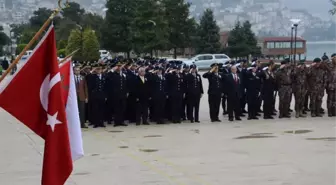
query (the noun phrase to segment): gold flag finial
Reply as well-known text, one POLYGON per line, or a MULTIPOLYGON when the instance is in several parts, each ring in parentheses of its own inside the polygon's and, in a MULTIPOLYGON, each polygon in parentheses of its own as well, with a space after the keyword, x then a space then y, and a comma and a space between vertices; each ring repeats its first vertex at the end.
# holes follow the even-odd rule
POLYGON ((65 2, 63 7, 61 3, 62 1, 63 0, 58 0, 58 3, 59 9, 63 9, 69 7, 69 0, 65 0, 67 1, 65 2))

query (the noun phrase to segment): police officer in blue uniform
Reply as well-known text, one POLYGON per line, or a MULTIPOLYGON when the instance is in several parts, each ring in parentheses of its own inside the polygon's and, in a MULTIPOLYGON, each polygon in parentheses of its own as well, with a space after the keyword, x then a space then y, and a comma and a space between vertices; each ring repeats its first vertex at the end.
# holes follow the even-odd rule
POLYGON ((202 80, 201 76, 197 73, 197 69, 196 65, 191 65, 190 68, 191 68, 190 73, 186 75, 186 86, 187 112, 188 118, 191 122, 192 123, 197 122, 195 123, 200 123, 199 118, 199 110, 201 97, 202 97, 204 93, 203 89, 202 80))
POLYGON ((212 122, 221 122, 221 121, 218 116, 219 116, 219 112, 222 94, 223 94, 223 88, 222 77, 218 72, 218 65, 219 64, 215 63, 211 65, 211 70, 208 72, 203 74, 203 78, 207 78, 209 82, 208 95, 209 106, 210 112, 210 118, 212 122))
POLYGON ((94 128, 101 127, 105 127, 104 122, 103 124, 104 118, 104 112, 106 97, 106 79, 105 75, 102 74, 102 65, 98 64, 96 68, 95 69, 95 73, 92 77, 92 86, 90 86, 91 95, 92 101, 92 113, 93 111, 92 123, 94 126, 94 128))
POLYGON ((182 102, 184 97, 185 92, 184 85, 184 81, 183 77, 181 73, 181 66, 177 65, 176 64, 173 68, 174 70, 167 74, 168 93, 171 105, 170 109, 171 115, 172 123, 181 123, 182 102))
POLYGON ((151 94, 153 106, 153 115, 154 121, 158 124, 164 124, 165 115, 165 111, 166 101, 168 97, 167 90, 167 81, 164 75, 163 74, 163 70, 165 70, 161 67, 156 67, 153 75, 151 79, 151 94))

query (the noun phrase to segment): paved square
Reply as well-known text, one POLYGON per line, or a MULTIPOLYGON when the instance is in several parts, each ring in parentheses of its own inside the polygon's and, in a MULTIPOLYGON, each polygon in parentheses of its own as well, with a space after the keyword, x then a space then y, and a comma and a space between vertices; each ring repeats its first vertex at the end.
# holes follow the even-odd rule
MULTIPOLYGON (((282 119, 251 121, 244 120, 240 122, 229 123, 226 117, 222 118, 223 123, 210 123, 208 109, 207 94, 202 99, 200 116, 202 123, 191 123, 143 126, 137 127, 133 125, 128 127, 116 128, 109 126, 105 128, 83 130, 85 157, 75 163, 75 169, 67 185, 196 185, 335 185, 335 133, 336 119, 327 117, 319 118, 282 119)), ((1 127, 0 132, 0 185, 35 185, 40 183, 42 163, 43 141, 28 129, 2 110, 0 110, 1 127)), ((207 89, 207 83, 204 79, 204 88, 207 89)))

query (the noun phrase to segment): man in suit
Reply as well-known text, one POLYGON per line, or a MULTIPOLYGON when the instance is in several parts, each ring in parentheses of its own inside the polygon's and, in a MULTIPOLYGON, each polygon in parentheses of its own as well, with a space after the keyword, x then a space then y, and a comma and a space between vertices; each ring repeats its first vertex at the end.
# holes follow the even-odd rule
POLYGON ((145 76, 146 72, 146 69, 144 68, 140 68, 138 71, 138 75, 135 79, 134 84, 133 84, 135 88, 134 89, 134 94, 136 101, 136 124, 137 126, 141 124, 141 120, 143 125, 149 125, 148 120, 148 108, 150 96, 150 87, 149 82, 145 76))
POLYGON ((81 124, 81 128, 88 128, 85 124, 85 113, 86 113, 85 109, 85 105, 88 101, 88 89, 86 81, 84 77, 80 75, 80 67, 75 67, 74 69, 74 73, 76 88, 78 103, 78 107, 80 120, 81 124))
POLYGON ((209 82, 208 95, 209 106, 210 112, 210 118, 212 122, 221 122, 221 120, 219 120, 219 112, 221 100, 221 98, 223 94, 223 88, 222 77, 218 72, 218 67, 217 63, 215 63, 211 65, 211 70, 208 72, 203 74, 203 78, 207 78, 209 82))
POLYGON ((204 93, 203 90, 202 81, 201 76, 197 73, 197 69, 196 65, 193 65, 189 67, 191 68, 191 69, 189 74, 187 74, 186 79, 186 88, 187 106, 187 110, 188 118, 191 122, 192 124, 195 120, 195 122, 199 123, 199 112, 200 100, 204 93))
POLYGON ((92 108, 93 116, 92 120, 93 122, 94 128, 101 127, 105 127, 104 122, 103 124, 104 118, 104 112, 106 96, 106 79, 105 75, 102 74, 102 67, 103 66, 99 65, 94 69, 95 73, 92 77, 92 84, 91 88, 92 96, 92 108))
POLYGON ((231 69, 231 74, 227 75, 226 78, 225 82, 227 86, 227 88, 225 88, 228 95, 228 107, 229 121, 233 121, 233 117, 235 116, 235 118, 237 121, 241 121, 240 116, 241 107, 239 102, 241 97, 240 96, 241 90, 240 85, 241 81, 237 73, 237 68, 236 66, 232 66, 231 69))

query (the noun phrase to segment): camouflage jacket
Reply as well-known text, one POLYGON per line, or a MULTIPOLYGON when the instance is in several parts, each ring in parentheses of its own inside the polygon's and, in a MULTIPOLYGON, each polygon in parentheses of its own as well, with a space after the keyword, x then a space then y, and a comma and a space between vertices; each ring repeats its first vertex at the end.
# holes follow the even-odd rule
POLYGON ((308 81, 309 91, 318 91, 324 89, 326 82, 326 72, 322 67, 318 67, 310 66, 312 67, 308 68, 308 81))
POLYGON ((336 90, 336 64, 332 63, 327 63, 329 64, 326 64, 327 73, 326 74, 327 78, 326 76, 327 82, 326 89, 329 90, 336 90))
POLYGON ((281 86, 285 86, 292 85, 292 81, 293 69, 291 66, 286 66, 288 67, 285 67, 281 69, 279 69, 276 73, 276 81, 279 88, 281 88, 281 86))
POLYGON ((295 69, 293 71, 293 77, 292 75, 293 81, 293 90, 294 92, 298 90, 307 90, 308 88, 308 83, 307 78, 308 74, 308 70, 307 68, 303 68, 295 67, 295 69))

